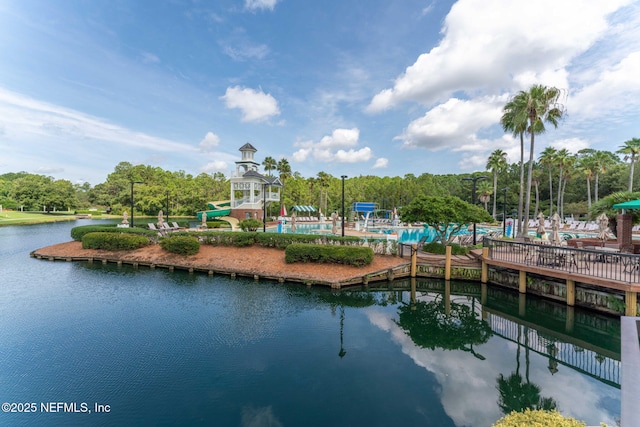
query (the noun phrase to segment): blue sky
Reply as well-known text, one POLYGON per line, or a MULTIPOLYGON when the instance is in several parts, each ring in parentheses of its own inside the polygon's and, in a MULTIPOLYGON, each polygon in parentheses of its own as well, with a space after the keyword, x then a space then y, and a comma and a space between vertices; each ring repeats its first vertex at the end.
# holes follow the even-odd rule
POLYGON ((507 151, 511 163, 519 158, 519 143, 498 126, 502 108, 511 95, 539 83, 566 89, 567 117, 558 128, 537 138, 536 153, 549 145, 574 152, 586 147, 615 152, 626 140, 640 136, 640 3, 627 0, 468 0, 450 1, 326 0, 321 2, 293 0, 57 0, 0 0, 0 173, 23 171, 94 184, 104 182, 117 163, 125 161, 193 174, 233 171, 241 146, 248 141, 257 148, 256 161, 268 156, 288 159, 293 169, 310 178, 321 171, 337 176, 463 173, 484 170, 488 154, 497 148, 507 151))

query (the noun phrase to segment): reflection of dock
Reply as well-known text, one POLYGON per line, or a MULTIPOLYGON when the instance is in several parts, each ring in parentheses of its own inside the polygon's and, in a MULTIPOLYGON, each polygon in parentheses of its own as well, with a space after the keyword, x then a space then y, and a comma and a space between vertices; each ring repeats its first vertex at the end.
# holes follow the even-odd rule
POLYGON ((531 323, 488 309, 483 308, 483 317, 490 325, 492 330, 496 335, 520 345, 536 353, 549 358, 549 369, 553 374, 557 370, 556 363, 562 364, 614 387, 620 388, 621 380, 621 369, 620 354, 599 347, 585 341, 577 340, 572 337, 552 331, 531 323))
POLYGON ((430 279, 406 279, 389 282, 387 286, 368 287, 369 291, 388 291, 396 293, 398 301, 403 301, 402 292, 411 291, 411 301, 415 301, 415 292, 443 295, 445 301, 444 310, 453 301, 473 307, 478 316, 488 323, 494 334, 519 345, 549 359, 549 370, 553 375, 561 364, 616 388, 621 388, 621 346, 620 323, 618 319, 580 310, 542 299, 535 298, 498 288, 491 288, 471 282, 452 282, 430 279))

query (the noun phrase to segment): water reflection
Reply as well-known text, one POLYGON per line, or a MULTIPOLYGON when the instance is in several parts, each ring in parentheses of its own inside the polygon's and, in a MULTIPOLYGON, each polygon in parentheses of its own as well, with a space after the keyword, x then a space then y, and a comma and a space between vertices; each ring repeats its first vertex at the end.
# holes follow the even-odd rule
MULTIPOLYGON (((340 291, 221 276, 103 264, 52 262, 28 258, 30 250, 68 240, 70 224, 0 229, 0 259, 4 280, 0 292, 0 354, 2 358, 0 392, 6 399, 56 401, 66 398, 103 400, 118 409, 104 424, 250 425, 259 420, 276 425, 424 425, 480 427, 490 425, 509 409, 553 404, 566 414, 597 425, 602 421, 614 426, 620 410, 620 325, 617 319, 474 283, 433 280, 396 281, 340 291)), ((7 424, 61 425, 87 423, 87 419, 58 417, 53 421, 43 415, 31 418, 7 418, 7 424)))
POLYGON ((409 302, 399 304, 395 317, 372 308, 368 313, 371 322, 388 333, 416 363, 436 375, 440 384, 443 406, 457 425, 490 425, 505 413, 526 408, 557 408, 563 413, 596 425, 604 421, 614 426, 619 413, 620 351, 616 345, 620 339, 619 319, 603 316, 539 299, 526 297, 497 288, 483 288, 477 284, 431 280, 418 280, 413 291, 409 279, 393 289, 403 288, 409 296, 409 302), (457 350, 468 351, 474 357, 470 358, 457 350))

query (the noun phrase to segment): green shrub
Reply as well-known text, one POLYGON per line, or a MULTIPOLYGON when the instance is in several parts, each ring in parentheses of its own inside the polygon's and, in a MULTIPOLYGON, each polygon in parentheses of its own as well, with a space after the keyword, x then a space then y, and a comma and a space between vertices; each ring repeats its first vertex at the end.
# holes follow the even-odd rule
POLYGON ((245 219, 240 221, 239 224, 240 228, 244 231, 250 231, 254 232, 258 230, 258 228, 264 227, 263 226, 263 222, 256 219, 250 218, 249 219, 245 219))
POLYGON ((512 412, 495 423, 492 427, 546 427, 550 426, 557 427, 582 427, 586 426, 586 423, 570 418, 565 417, 556 411, 534 410, 527 409, 523 412, 512 412))
POLYGON ((73 227, 70 232, 72 239, 76 241, 82 241, 83 236, 88 233, 95 232, 106 232, 111 231, 112 228, 114 232, 116 228, 116 224, 110 224, 106 225, 89 225, 73 227))
POLYGON ((104 224, 102 225, 89 225, 73 227, 70 232, 72 240, 82 241, 83 236, 88 233, 97 232, 124 233, 142 235, 152 240, 157 239, 157 231, 140 228, 118 228, 116 224, 104 224))
POLYGON ((133 250, 147 245, 151 242, 147 237, 132 233, 122 233, 102 232, 98 231, 84 234, 82 238, 82 247, 85 249, 99 249, 115 251, 120 250, 133 250))
POLYGON ((160 238, 160 245, 165 250, 172 253, 184 255, 193 255, 199 252, 200 244, 197 237, 193 236, 176 235, 160 238))
MULTIPOLYGON (((422 250, 426 252, 443 255, 446 253, 446 246, 441 244, 437 242, 431 242, 423 245, 422 250)), ((451 250, 452 255, 465 255, 469 252, 469 248, 454 243, 450 244, 451 250)))
POLYGON ((301 262, 332 263, 359 266, 370 265, 373 260, 373 249, 366 247, 357 247, 337 245, 322 245, 295 243, 286 247, 285 252, 285 259, 286 263, 301 262))

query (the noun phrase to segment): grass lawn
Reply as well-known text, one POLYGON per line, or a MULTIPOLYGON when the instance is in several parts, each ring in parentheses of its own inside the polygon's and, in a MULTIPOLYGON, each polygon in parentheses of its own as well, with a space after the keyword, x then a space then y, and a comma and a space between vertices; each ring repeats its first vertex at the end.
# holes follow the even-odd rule
POLYGON ((75 216, 73 212, 65 213, 58 212, 54 214, 27 212, 4 210, 0 214, 0 226, 11 225, 25 225, 68 220, 74 220, 75 216))

